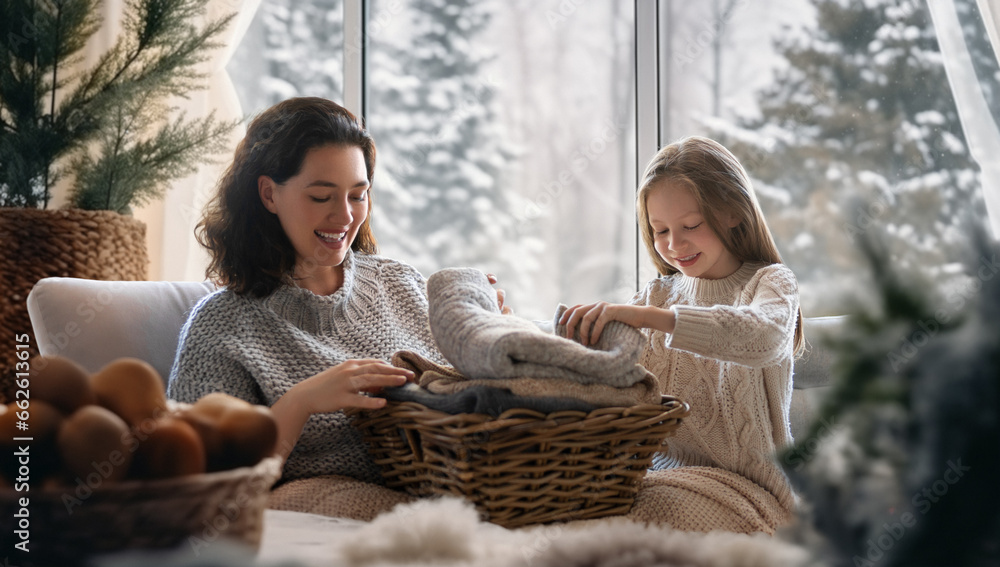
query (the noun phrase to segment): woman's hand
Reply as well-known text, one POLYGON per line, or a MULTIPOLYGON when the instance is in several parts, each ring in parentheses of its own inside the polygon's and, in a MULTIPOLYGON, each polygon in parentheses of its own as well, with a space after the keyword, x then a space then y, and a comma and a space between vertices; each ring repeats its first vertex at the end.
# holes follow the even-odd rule
POLYGON ((386 399, 366 396, 362 393, 376 393, 387 387, 401 386, 415 377, 412 371, 392 366, 377 359, 359 359, 346 361, 329 368, 294 385, 271 408, 279 425, 279 453, 287 458, 298 439, 305 424, 313 414, 334 412, 347 408, 377 409, 385 405, 386 399))
POLYGON ((598 302, 587 305, 577 305, 566 310, 559 321, 559 325, 566 325, 566 338, 573 339, 578 326, 582 345, 588 346, 597 342, 606 324, 612 321, 619 321, 637 328, 650 328, 668 333, 673 332, 675 321, 673 311, 652 306, 644 306, 598 302))
POLYGON ((375 359, 357 359, 346 361, 323 371, 295 385, 291 390, 297 390, 296 395, 301 401, 304 410, 311 414, 333 412, 351 407, 373 409, 384 406, 385 399, 366 396, 362 393, 378 393, 382 388, 401 386, 414 377, 411 371, 389 365, 383 361, 375 359))
MULTIPOLYGON (((507 315, 513 314, 513 309, 510 307, 505 305, 505 291, 501 289, 497 289, 497 302, 501 313, 507 315)), ((489 273, 488 272, 487 277, 490 284, 496 284, 498 280, 496 275, 489 273)))

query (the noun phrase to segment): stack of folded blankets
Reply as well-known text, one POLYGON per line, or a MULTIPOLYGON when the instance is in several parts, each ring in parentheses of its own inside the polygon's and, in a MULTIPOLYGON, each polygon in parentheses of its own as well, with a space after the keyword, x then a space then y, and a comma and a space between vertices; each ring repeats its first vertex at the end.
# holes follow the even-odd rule
POLYGON ((417 383, 385 391, 389 399, 417 401, 428 407, 452 413, 483 413, 495 416, 510 408, 529 408, 545 413, 563 410, 589 411, 599 407, 624 406, 661 402, 655 376, 638 363, 645 338, 638 330, 617 321, 606 325, 598 342, 590 348, 564 337, 565 327, 557 324, 566 308, 561 304, 554 315, 551 333, 529 320, 500 313, 495 291, 483 272, 468 267, 440 270, 430 277, 427 284, 431 330, 440 351, 453 366, 443 366, 409 351, 396 352, 392 363, 410 369, 417 375, 417 383))

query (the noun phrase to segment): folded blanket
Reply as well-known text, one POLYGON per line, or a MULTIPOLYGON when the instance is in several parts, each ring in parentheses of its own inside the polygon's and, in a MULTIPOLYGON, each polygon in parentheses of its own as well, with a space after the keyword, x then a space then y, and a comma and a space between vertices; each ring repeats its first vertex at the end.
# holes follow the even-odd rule
POLYGON ((609 323, 603 330, 599 341, 591 347, 586 347, 575 341, 544 332, 531 322, 512 315, 502 315, 497 305, 496 293, 483 272, 469 268, 451 268, 438 271, 429 278, 427 283, 431 331, 442 354, 463 375, 471 379, 519 378, 562 378, 584 384, 605 384, 618 387, 630 386, 644 379, 648 372, 637 362, 645 340, 638 330, 619 322, 609 323))
POLYGON ((481 385, 446 394, 432 392, 415 384, 407 384, 400 387, 383 389, 383 394, 387 399, 397 401, 411 401, 419 403, 429 408, 451 414, 470 413, 484 414, 496 417, 510 409, 529 409, 545 414, 560 411, 580 411, 588 413, 597 407, 575 398, 546 396, 542 397, 521 396, 512 393, 509 389, 488 385, 481 385))
POLYGON ((437 364, 411 351, 397 351, 392 358, 392 365, 412 370, 416 376, 416 383, 431 392, 441 394, 453 394, 471 388, 486 386, 504 388, 517 396, 532 397, 560 397, 577 399, 597 407, 625 407, 642 404, 659 404, 661 398, 657 381, 652 373, 631 386, 620 388, 603 384, 584 385, 574 381, 560 378, 544 379, 526 377, 503 379, 469 380, 451 367, 437 364))
POLYGON ((399 504, 414 502, 417 498, 401 491, 393 490, 381 485, 362 481, 349 476, 331 475, 323 475, 292 480, 276 487, 269 496, 268 509, 285 510, 367 521, 371 521, 381 514, 387 513, 399 504))

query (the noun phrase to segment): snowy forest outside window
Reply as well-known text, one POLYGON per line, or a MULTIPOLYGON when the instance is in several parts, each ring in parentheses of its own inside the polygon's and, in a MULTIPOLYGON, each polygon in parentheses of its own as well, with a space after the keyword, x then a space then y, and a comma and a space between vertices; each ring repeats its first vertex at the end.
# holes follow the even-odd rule
POLYGON ((237 91, 244 114, 249 117, 284 99, 299 96, 321 96, 337 102, 343 101, 344 66, 343 0, 261 0, 254 18, 243 39, 226 68, 237 91))
MULTIPOLYGON (((379 149, 374 222, 383 253, 415 265, 426 275, 445 266, 472 265, 498 274, 520 316, 548 319, 556 303, 626 299, 654 273, 637 241, 634 224, 634 193, 637 176, 635 129, 635 10, 633 2, 536 0, 368 0, 367 119, 379 149)), ((858 239, 875 231, 887 238, 895 262, 945 284, 958 272, 972 226, 987 226, 977 166, 970 158, 927 10, 922 0, 711 0, 700 3, 659 0, 660 144, 693 134, 713 136, 734 150, 749 170, 782 255, 799 277, 805 316, 845 313, 868 286, 865 263, 858 253, 858 239)), ((343 100, 343 0, 263 0, 255 21, 230 67, 248 114, 289 96, 314 95, 343 100)), ((983 88, 995 110, 1000 108, 1000 74, 973 0, 955 0, 983 88)))
POLYGON ((382 155, 378 233, 386 253, 413 263, 425 274, 447 266, 473 266, 496 273, 518 314, 536 319, 550 319, 557 304, 629 298, 635 290, 635 230, 633 201, 635 178, 634 12, 630 2, 590 2, 569 13, 563 0, 431 0, 408 2, 371 0, 371 12, 377 17, 400 5, 406 7, 370 28, 369 124, 382 155))
MULTIPOLYGON (((671 3, 667 61, 662 70, 669 85, 669 138, 696 133, 716 138, 734 151, 748 169, 781 253, 799 279, 804 315, 812 316, 843 313, 866 293, 867 271, 858 247, 860 239, 874 232, 886 240, 896 266, 918 270, 937 283, 948 284, 968 252, 971 226, 988 227, 976 163, 970 158, 927 9, 922 0, 760 2, 740 0, 712 0, 693 12, 688 4, 671 3)), ((982 71, 980 76, 992 97, 992 108, 1000 109, 997 65, 973 0, 956 2, 982 71)))

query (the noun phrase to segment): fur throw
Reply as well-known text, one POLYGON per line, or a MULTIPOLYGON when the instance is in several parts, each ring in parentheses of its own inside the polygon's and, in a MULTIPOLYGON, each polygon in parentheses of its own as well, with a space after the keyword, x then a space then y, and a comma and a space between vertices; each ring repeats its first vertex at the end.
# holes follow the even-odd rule
POLYGON ((352 566, 439 565, 562 567, 642 567, 657 566, 712 567, 797 567, 809 564, 809 555, 805 550, 761 534, 751 536, 721 532, 691 533, 635 523, 621 517, 537 526, 515 530, 510 530, 482 521, 473 505, 459 499, 443 497, 400 505, 344 538, 340 547, 341 557, 332 559, 335 565, 341 560, 352 566))

